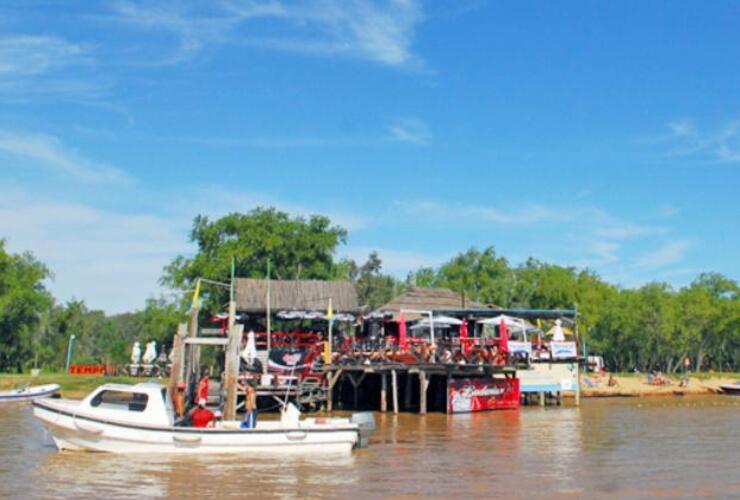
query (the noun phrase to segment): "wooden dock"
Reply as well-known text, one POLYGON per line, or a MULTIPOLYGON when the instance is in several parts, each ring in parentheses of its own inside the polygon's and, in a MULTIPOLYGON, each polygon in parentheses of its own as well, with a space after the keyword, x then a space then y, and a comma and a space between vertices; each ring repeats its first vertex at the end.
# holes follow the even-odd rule
POLYGON ((497 367, 489 365, 429 364, 406 364, 386 362, 366 365, 331 365, 323 368, 328 386, 327 411, 332 412, 336 401, 343 409, 371 409, 387 412, 389 408, 388 391, 390 387, 390 400, 392 411, 396 414, 402 411, 416 411, 420 414, 426 414, 431 406, 434 410, 447 410, 447 382, 451 379, 501 376, 512 378, 516 377, 516 367, 497 367))

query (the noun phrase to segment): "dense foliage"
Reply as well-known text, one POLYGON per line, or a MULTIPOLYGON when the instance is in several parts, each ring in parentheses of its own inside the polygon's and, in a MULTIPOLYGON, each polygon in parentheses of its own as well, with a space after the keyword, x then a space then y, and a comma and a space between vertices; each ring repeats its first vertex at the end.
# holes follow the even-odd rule
MULTIPOLYGON (((337 226, 333 226, 327 217, 315 215, 308 218, 294 217, 273 208, 257 208, 246 214, 232 213, 212 222, 206 216, 196 216, 190 236, 191 241, 197 244, 197 253, 192 257, 178 256, 165 269, 162 283, 177 289, 186 290, 193 289, 196 278, 205 278, 220 282, 229 282, 233 259, 237 277, 266 278, 269 259, 272 279, 330 279, 334 274, 333 254, 338 244, 346 240, 346 230, 337 226)), ((227 292, 221 288, 209 287, 203 290, 209 307, 216 309, 222 309, 228 300, 227 292)))
MULTIPOLYGON (((580 334, 590 353, 602 354, 611 370, 679 370, 685 357, 690 357, 693 369, 739 370, 740 366, 740 288, 736 281, 715 273, 702 274, 689 286, 677 290, 665 283, 650 283, 636 289, 623 289, 610 284, 591 271, 548 264, 532 259, 513 267, 504 257, 497 255, 493 247, 467 250, 437 268, 421 268, 409 274, 404 283, 382 272, 382 261, 374 251, 362 265, 350 259, 335 260, 336 248, 346 240, 346 231, 320 216, 294 217, 274 209, 256 209, 246 214, 230 214, 213 222, 202 216, 195 218, 190 239, 198 245, 193 257, 178 256, 164 271, 162 282, 181 292, 190 292, 198 276, 228 282, 233 257, 237 276, 265 278, 269 258, 274 279, 348 279, 355 284, 361 304, 372 309, 390 300, 407 286, 447 287, 466 294, 471 299, 485 304, 516 308, 578 308, 580 334)), ((74 362, 124 364, 135 339, 143 344, 155 339, 159 346, 169 346, 177 324, 185 318, 186 301, 147 300, 143 310, 112 316, 88 309, 80 300, 58 305, 43 285, 51 272, 30 254, 13 255, 6 252, 4 241, 0 240, 0 371, 18 371, 33 366, 35 359, 44 369, 63 369, 70 335, 75 335, 74 362)), ((220 310, 226 300, 224 288, 206 288, 207 307, 220 310)))
POLYGON ((532 259, 514 268, 490 246, 483 251, 471 249, 455 257, 437 269, 423 268, 410 274, 407 281, 416 285, 446 287, 466 293, 474 301, 511 308, 578 308, 580 335, 585 342, 589 352, 603 355, 610 369, 623 371, 637 369, 641 371, 657 369, 669 372, 678 371, 686 357, 690 358, 691 366, 703 369, 736 370, 740 365, 740 290, 736 282, 716 273, 701 274, 690 286, 675 290, 665 283, 650 283, 636 289, 621 289, 605 282, 591 271, 547 264, 532 259))

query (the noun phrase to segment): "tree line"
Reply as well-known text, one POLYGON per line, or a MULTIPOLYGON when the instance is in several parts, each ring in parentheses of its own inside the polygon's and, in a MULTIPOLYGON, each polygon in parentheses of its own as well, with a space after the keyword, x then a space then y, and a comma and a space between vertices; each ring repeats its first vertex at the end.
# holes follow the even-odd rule
MULTIPOLYGON (((0 240, 0 371, 22 371, 36 364, 50 370, 64 368, 68 338, 75 334, 74 362, 124 364, 135 340, 169 346, 177 324, 186 317, 192 290, 198 277, 227 283, 234 263, 236 277, 266 278, 268 271, 273 279, 344 279, 354 283, 361 304, 372 310, 411 286, 451 288, 482 304, 513 308, 578 308, 579 331, 590 353, 603 355, 609 369, 617 371, 659 369, 670 373, 678 369, 688 356, 694 369, 737 370, 740 366, 740 292, 736 281, 717 273, 702 273, 688 286, 676 290, 667 283, 650 283, 638 288, 622 288, 608 283, 591 270, 548 264, 532 258, 514 267, 492 247, 467 250, 435 268, 419 267, 402 280, 383 272, 381 258, 373 251, 363 264, 347 258, 336 259, 337 247, 346 242, 347 232, 324 216, 294 217, 273 208, 257 208, 245 214, 233 213, 212 221, 203 215, 195 218, 189 239, 197 248, 192 256, 177 256, 163 271, 161 283, 179 293, 180 300, 148 298, 142 310, 115 315, 89 309, 82 300, 59 304, 45 286, 52 272, 29 253, 13 254, 6 251, 4 240, 0 240)), ((229 292, 220 286, 203 288, 203 307, 206 313, 225 310, 229 292)))

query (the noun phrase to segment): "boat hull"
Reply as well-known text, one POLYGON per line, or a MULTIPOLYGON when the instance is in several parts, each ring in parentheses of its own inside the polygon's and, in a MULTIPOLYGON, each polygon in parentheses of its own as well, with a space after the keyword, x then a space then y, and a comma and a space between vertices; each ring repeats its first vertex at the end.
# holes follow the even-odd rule
POLYGON ((47 385, 32 387, 25 390, 0 392, 0 403, 5 402, 11 402, 26 401, 53 396, 59 393, 60 389, 60 386, 56 384, 49 384, 47 385))
POLYGON ((720 388, 723 392, 724 393, 730 395, 740 395, 740 384, 724 384, 726 385, 721 385, 720 388))
MULTIPOLYGON (((357 428, 349 425, 333 428, 281 428, 277 425, 270 426, 271 422, 264 422, 265 428, 249 429, 228 428, 204 429, 173 427, 160 427, 115 423, 88 417, 39 401, 34 401, 34 415, 42 421, 53 437, 56 445, 60 450, 80 450, 119 453, 232 454, 349 454, 359 438, 357 428)), ((226 422, 235 426, 236 422, 226 422)))

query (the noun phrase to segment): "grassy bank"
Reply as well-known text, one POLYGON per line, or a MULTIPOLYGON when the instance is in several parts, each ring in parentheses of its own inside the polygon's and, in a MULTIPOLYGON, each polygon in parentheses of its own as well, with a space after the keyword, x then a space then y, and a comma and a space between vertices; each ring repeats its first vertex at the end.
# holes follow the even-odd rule
POLYGON ((136 383, 145 381, 145 378, 140 378, 124 376, 106 377, 100 376, 78 375, 71 375, 64 373, 49 373, 33 377, 28 374, 0 374, 0 390, 6 390, 11 389, 18 385, 30 384, 33 385, 38 385, 55 383, 61 385, 62 397, 77 399, 84 397, 95 388, 104 383, 136 383))
POLYGON ((715 394, 720 392, 720 385, 728 384, 740 379, 740 373, 729 373, 702 372, 700 373, 690 373, 688 385, 684 387, 679 385, 684 376, 682 373, 666 376, 671 384, 656 386, 647 383, 647 375, 640 373, 616 373, 612 374, 616 382, 616 386, 608 386, 609 375, 602 376, 597 374, 583 374, 582 379, 582 394, 586 397, 633 396, 657 396, 715 394))

